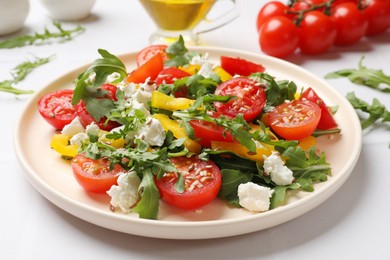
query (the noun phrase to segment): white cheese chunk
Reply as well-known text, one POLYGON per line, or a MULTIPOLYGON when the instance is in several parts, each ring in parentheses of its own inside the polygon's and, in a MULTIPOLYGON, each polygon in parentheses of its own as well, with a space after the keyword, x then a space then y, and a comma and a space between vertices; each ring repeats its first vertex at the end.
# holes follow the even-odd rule
POLYGON ((127 173, 123 173, 119 176, 117 181, 118 185, 114 185, 106 192, 111 198, 110 203, 113 207, 121 209, 124 213, 131 213, 131 207, 137 202, 138 198, 138 190, 141 180, 136 173, 137 172, 132 171, 127 173))
POLYGON ((70 136, 76 135, 76 134, 84 132, 85 130, 78 117, 76 117, 67 125, 65 125, 61 132, 62 134, 70 136))
POLYGON ((269 210, 270 203, 270 199, 272 196, 273 191, 268 187, 261 186, 251 182, 243 184, 238 185, 238 192, 237 192, 239 199, 239 204, 246 209, 250 211, 257 212, 263 212, 269 210))
POLYGON ((294 180, 293 173, 287 166, 285 166, 283 161, 280 156, 277 152, 273 152, 270 156, 266 157, 265 158, 263 167, 266 174, 270 175, 271 176, 271 180, 277 185, 278 185, 282 186, 291 184, 294 180))
POLYGON ((80 147, 81 147, 83 143, 84 145, 84 143, 89 142, 89 136, 85 133, 79 133, 75 135, 70 139, 70 145, 76 145, 80 147))
POLYGON ((137 131, 136 138, 142 139, 143 140, 152 146, 160 146, 164 143, 165 137, 165 133, 164 129, 161 124, 157 119, 151 117, 147 120, 146 124, 137 131))

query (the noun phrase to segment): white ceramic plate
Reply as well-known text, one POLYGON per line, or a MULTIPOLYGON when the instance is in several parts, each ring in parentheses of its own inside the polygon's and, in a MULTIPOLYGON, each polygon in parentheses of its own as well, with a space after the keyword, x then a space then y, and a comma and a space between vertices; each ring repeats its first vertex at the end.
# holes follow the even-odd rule
MULTIPOLYGON (((54 131, 41 117, 37 111, 37 101, 43 95, 58 89, 73 87, 73 81, 86 67, 80 68, 63 76, 42 89, 33 96, 22 113, 17 125, 15 139, 15 148, 17 156, 25 170, 26 175, 32 184, 40 193, 57 206, 69 213, 88 222, 110 229, 126 233, 150 237, 177 239, 197 239, 214 238, 238 235, 265 229, 285 222, 295 218, 307 212, 322 203, 340 188, 352 171, 357 161, 361 148, 361 130, 359 121, 354 110, 347 100, 322 80, 297 66, 284 61, 265 56, 239 51, 217 48, 198 47, 193 49, 200 52, 208 52, 211 60, 218 62, 221 55, 227 55, 239 57, 263 64, 267 68, 267 72, 281 79, 291 79, 299 86, 312 86, 329 105, 338 105, 339 109, 336 115, 336 119, 344 134, 330 138, 324 137, 319 139, 319 148, 325 151, 332 168, 332 177, 326 182, 315 185, 315 191, 311 193, 299 192, 291 196, 286 205, 264 213, 254 214, 242 209, 228 207, 223 201, 217 200, 198 211, 182 211, 161 203, 160 209, 159 220, 151 220, 141 219, 134 215, 126 215, 111 212, 109 208, 109 199, 107 195, 88 194, 78 185, 73 176, 69 163, 61 159, 59 155, 50 148, 50 141, 54 131)), ((120 56, 121 60, 125 63, 129 70, 135 67, 135 53, 120 56)))

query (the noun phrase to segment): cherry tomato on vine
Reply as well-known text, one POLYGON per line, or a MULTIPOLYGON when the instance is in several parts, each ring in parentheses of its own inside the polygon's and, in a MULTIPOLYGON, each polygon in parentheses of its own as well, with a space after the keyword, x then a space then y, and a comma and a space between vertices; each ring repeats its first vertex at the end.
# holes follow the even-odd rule
POLYGON ((236 97, 235 98, 225 103, 217 102, 214 103, 216 109, 219 114, 224 115, 228 117, 235 118, 238 114, 242 114, 245 120, 249 122, 253 120, 261 113, 264 106, 266 102, 266 97, 264 89, 255 81, 251 79, 243 77, 236 77, 238 78, 233 78, 221 84, 216 88, 215 93, 216 95, 227 96, 227 95, 236 97))
POLYGON ((99 193, 103 193, 110 189, 111 185, 116 185, 118 177, 121 172, 125 172, 121 166, 117 164, 112 168, 110 168, 110 161, 105 158, 95 160, 87 157, 83 154, 78 154, 72 159, 71 164, 72 170, 77 181, 86 191, 99 193))
POLYGON ((299 47, 302 53, 307 54, 317 54, 322 53, 328 50, 333 44, 335 40, 337 32, 335 27, 330 17, 321 12, 317 11, 311 11, 305 14, 299 28, 299 47))
POLYGON ((187 210, 196 209, 206 205, 216 198, 220 189, 222 181, 222 176, 220 170, 211 160, 205 161, 194 156, 189 158, 185 157, 179 157, 171 158, 170 160, 175 167, 181 172, 186 173, 181 175, 184 179, 184 192, 181 193, 177 192, 174 186, 178 179, 178 173, 172 172, 164 173, 160 179, 156 178, 155 183, 160 193, 162 200, 171 205, 187 210))
POLYGON ((366 9, 364 9, 368 22, 368 27, 366 33, 367 36, 377 35, 384 32, 389 28, 390 28, 390 1, 388 0, 374 0, 370 1, 366 9))
POLYGON ((38 110, 42 117, 57 130, 62 130, 64 126, 70 123, 76 116, 76 110, 72 104, 73 90, 68 89, 64 89, 49 93, 41 97, 38 102, 38 110))
POLYGON ((270 18, 266 20, 260 30, 259 35, 259 43, 261 48, 263 52, 269 55, 281 58, 289 55, 295 52, 296 48, 297 50, 299 40, 298 29, 292 20, 286 17, 282 16, 276 16, 270 18))
POLYGON ((359 41, 365 34, 368 26, 368 22, 364 11, 358 9, 357 4, 347 2, 335 6, 333 10, 331 15, 332 19, 336 26, 337 30, 337 35, 335 41, 335 45, 350 45, 359 41))
POLYGON ((288 9, 286 5, 281 2, 275 1, 271 1, 267 3, 260 9, 256 21, 257 31, 259 31, 261 27, 267 19, 268 19, 275 16, 287 16, 287 12, 286 14, 287 9, 288 9))
POLYGON ((321 111, 318 105, 310 101, 306 100, 296 100, 284 103, 275 107, 275 109, 270 112, 268 117, 270 126, 275 133, 284 138, 288 140, 299 140, 306 137, 310 136, 314 131, 316 129, 321 116, 321 111))

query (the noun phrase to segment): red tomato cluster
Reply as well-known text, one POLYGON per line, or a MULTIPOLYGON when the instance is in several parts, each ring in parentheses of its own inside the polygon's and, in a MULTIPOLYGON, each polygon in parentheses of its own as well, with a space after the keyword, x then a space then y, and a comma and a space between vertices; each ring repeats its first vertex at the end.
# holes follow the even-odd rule
POLYGON ((262 7, 258 14, 256 23, 259 34, 259 44, 263 52, 269 55, 281 58, 290 55, 299 49, 301 53, 308 54, 319 54, 325 52, 333 45, 342 46, 347 46, 356 43, 366 36, 371 36, 380 34, 386 31, 390 28, 390 0, 295 0, 286 5, 281 2, 275 1, 270 1, 262 7))

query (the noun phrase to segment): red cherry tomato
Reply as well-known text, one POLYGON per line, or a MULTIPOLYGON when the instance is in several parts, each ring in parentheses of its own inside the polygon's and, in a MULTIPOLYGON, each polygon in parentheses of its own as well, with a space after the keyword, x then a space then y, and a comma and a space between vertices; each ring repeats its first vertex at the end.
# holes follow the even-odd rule
POLYGON ((310 11, 304 15, 303 19, 300 25, 299 32, 299 47, 302 53, 307 54, 317 54, 322 53, 328 50, 333 44, 335 40, 337 32, 335 27, 330 17, 321 12, 317 11, 310 11))
POLYGON ((163 177, 155 180, 156 185, 160 193, 162 200, 169 204, 182 209, 190 210, 202 207, 208 204, 216 198, 221 187, 222 177, 219 168, 211 161, 204 161, 194 156, 189 158, 185 157, 181 157, 171 158, 170 160, 181 173, 184 178, 185 189, 183 193, 178 193, 174 186, 178 178, 178 174, 173 172, 164 173, 163 177))
POLYGON ((230 74, 233 75, 249 76, 250 74, 258 72, 263 72, 266 70, 263 66, 241 58, 235 57, 221 56, 220 59, 220 63, 222 68, 230 74))
MULTIPOLYGON (((191 76, 189 73, 182 70, 178 68, 172 67, 168 68, 166 68, 161 71, 158 75, 155 81, 156 85, 158 86, 162 84, 171 84, 173 83, 178 79, 191 76)), ((185 87, 182 87, 182 88, 174 92, 174 96, 177 97, 186 97, 187 95, 187 91, 185 87)))
POLYGON ((390 28, 390 1, 388 0, 371 0, 368 5, 366 9, 364 9, 368 22, 368 27, 366 33, 367 36, 377 35, 384 32, 389 28, 390 28))
POLYGON ((164 67, 164 62, 162 57, 160 54, 156 54, 140 66, 130 73, 127 77, 127 82, 139 83, 143 83, 149 78, 153 81, 163 69, 164 67))
POLYGON ((288 9, 286 5, 281 2, 275 1, 270 1, 264 5, 260 10, 257 16, 256 24, 257 30, 258 32, 264 23, 264 22, 271 17, 278 16, 287 16, 287 12, 286 14, 287 9, 288 9))
POLYGON ((138 52, 136 59, 138 67, 139 66, 143 65, 146 61, 150 60, 151 58, 157 54, 159 54, 162 56, 163 60, 164 61, 168 59, 168 57, 165 51, 165 49, 169 46, 161 44, 163 45, 151 45, 147 47, 138 52))
POLYGON ((282 16, 276 16, 270 18, 266 20, 260 30, 259 35, 259 43, 261 48, 263 52, 269 55, 281 58, 287 56, 291 54, 295 51, 298 46, 299 38, 298 33, 298 29, 293 22, 293 21, 286 17, 282 16))
MULTIPOLYGON (((109 131, 116 127, 120 126, 119 122, 111 121, 106 122, 108 118, 104 117, 97 121, 88 113, 85 103, 82 99, 79 103, 74 106, 76 110, 77 115, 79 118, 81 124, 85 127, 89 125, 93 122, 97 124, 100 129, 104 130, 109 131)), ((109 84, 103 84, 100 88, 106 91, 107 91, 106 98, 113 100, 117 100, 116 95, 116 93, 117 87, 113 85, 109 84)))
POLYGON ((198 142, 200 144, 204 147, 211 147, 211 141, 232 142, 233 142, 233 138, 229 131, 225 131, 225 128, 221 126, 217 126, 215 123, 209 122, 202 120, 191 120, 190 123, 194 130, 194 135, 198 142))
POLYGON ((264 89, 260 87, 258 83, 248 78, 239 77, 237 78, 233 78, 223 83, 216 88, 215 93, 216 95, 227 96, 225 95, 235 96, 236 98, 225 103, 215 102, 214 104, 218 113, 224 115, 228 117, 235 118, 238 114, 242 114, 245 120, 249 122, 253 120, 261 113, 264 106, 266 102, 266 97, 264 89))
POLYGON ((333 115, 326 104, 317 94, 312 88, 307 88, 302 94, 300 98, 301 99, 309 100, 310 101, 317 104, 320 107, 321 111, 321 117, 317 126, 318 129, 325 130, 330 129, 338 127, 337 126, 336 120, 334 119, 333 115))
POLYGON ((270 112, 268 116, 270 126, 275 133, 280 136, 288 140, 299 140, 306 137, 311 135, 316 129, 321 116, 321 111, 318 105, 310 101, 306 100, 295 100, 293 101, 284 103, 275 107, 275 109, 270 112))
POLYGON ((110 161, 104 158, 96 160, 87 157, 83 154, 78 154, 72 159, 71 164, 72 170, 77 181, 86 191, 90 192, 103 193, 110 189, 111 186, 117 184, 117 180, 120 173, 125 172, 123 168, 119 165, 114 165, 113 169, 110 168, 110 161))
POLYGON ((347 2, 335 6, 331 17, 336 26, 337 31, 337 35, 335 41, 335 45, 350 45, 359 41, 365 34, 368 26, 368 22, 365 14, 363 11, 359 10, 356 4, 347 2))
POLYGON ((51 125, 58 130, 62 130, 64 126, 70 123, 76 116, 76 110, 72 104, 73 90, 67 89, 59 90, 45 95, 39 99, 38 104, 38 110, 42 117, 51 125))

